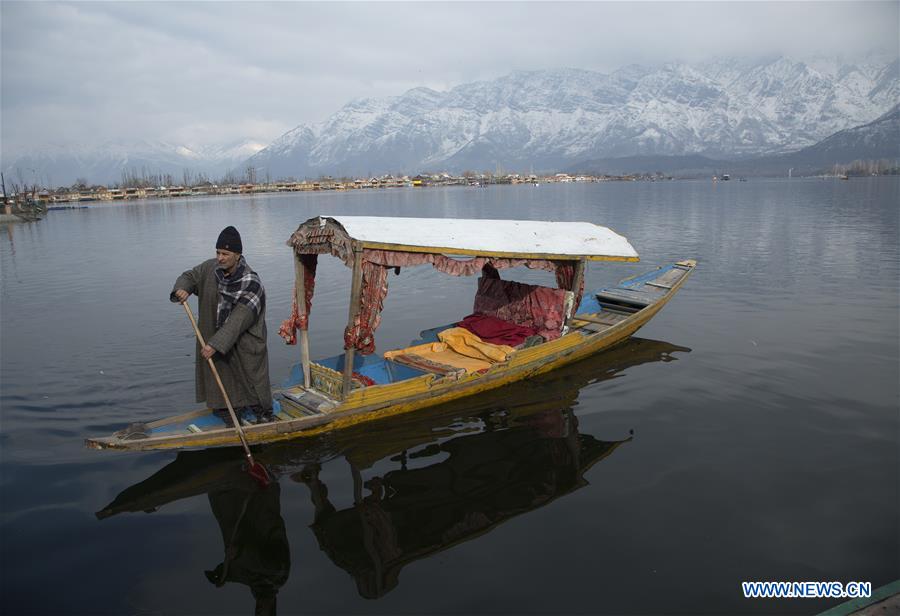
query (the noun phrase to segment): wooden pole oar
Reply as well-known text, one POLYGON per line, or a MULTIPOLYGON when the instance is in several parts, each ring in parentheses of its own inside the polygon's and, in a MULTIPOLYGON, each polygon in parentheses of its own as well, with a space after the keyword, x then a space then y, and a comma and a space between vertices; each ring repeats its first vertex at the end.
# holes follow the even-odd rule
MULTIPOLYGON (((216 381, 225 400, 229 413, 246 454, 249 465, 248 473, 263 487, 269 486, 271 480, 268 472, 262 464, 255 462, 243 431, 220 377, 212 358, 207 359, 209 366, 216 381)), ((206 344, 196 322, 192 311, 186 301, 182 303, 189 318, 202 349, 206 344)))

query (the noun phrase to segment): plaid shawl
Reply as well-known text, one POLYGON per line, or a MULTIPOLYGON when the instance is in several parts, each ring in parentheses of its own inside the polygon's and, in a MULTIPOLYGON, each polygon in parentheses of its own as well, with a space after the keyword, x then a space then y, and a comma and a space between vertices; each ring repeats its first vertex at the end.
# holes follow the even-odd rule
POLYGON ((217 329, 222 327, 230 314, 234 306, 240 303, 245 305, 253 311, 254 315, 258 317, 265 304, 265 292, 259 277, 247 264, 242 255, 233 274, 229 276, 219 266, 215 270, 219 294, 216 323, 217 329))

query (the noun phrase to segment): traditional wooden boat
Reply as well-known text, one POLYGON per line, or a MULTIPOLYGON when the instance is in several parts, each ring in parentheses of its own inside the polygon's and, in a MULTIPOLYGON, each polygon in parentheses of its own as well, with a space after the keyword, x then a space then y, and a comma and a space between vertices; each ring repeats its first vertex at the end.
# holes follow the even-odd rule
MULTIPOLYGON (((288 240, 295 266, 294 312, 279 332, 291 343, 299 341, 301 361, 293 367, 286 383, 275 390, 275 421, 243 427, 249 443, 263 443, 307 436, 417 410, 489 390, 573 363, 623 341, 649 321, 674 295, 697 265, 693 260, 678 261, 589 294, 582 293, 587 261, 637 262, 638 254, 626 239, 608 228, 585 222, 558 222, 321 216, 303 222, 288 240), (408 347, 375 355, 374 337, 387 289, 388 272, 428 264, 441 272, 457 276, 480 274, 473 313, 454 323, 423 331, 408 347), (352 269, 349 316, 342 355, 310 361, 307 330, 312 304, 318 255, 335 255, 352 269), (515 267, 546 270, 556 274, 557 288, 529 285, 500 278, 500 271, 515 267)), ((238 435, 207 408, 152 422, 105 437, 86 439, 87 447, 139 450, 197 448, 239 445, 238 435)))
MULTIPOLYGON (((634 337, 613 349, 531 379, 421 411, 328 433, 322 437, 277 443, 259 449, 257 457, 269 470, 275 483, 264 490, 244 471, 242 458, 227 448, 180 452, 171 463, 124 490, 96 514, 99 520, 126 513, 151 513, 183 499, 204 496, 224 533, 226 555, 234 555, 254 571, 253 580, 266 579, 271 589, 284 585, 287 572, 271 558, 250 562, 263 545, 268 553, 290 553, 287 538, 296 516, 282 517, 278 484, 303 483, 309 491, 312 513, 307 523, 324 555, 353 578, 360 596, 378 598, 398 586, 403 571, 417 561, 431 558, 463 543, 476 540, 516 517, 527 515, 587 486, 589 471, 633 439, 621 434, 614 440, 601 439, 582 430, 575 411, 581 390, 589 384, 621 377, 628 369, 649 363, 671 361, 691 349, 663 342, 634 337), (336 480, 333 469, 349 467, 349 478, 336 480), (331 471, 319 472, 330 463, 331 471)), ((216 579, 244 583, 240 577, 221 574, 216 579)), ((229 571, 247 571, 238 565, 229 571)))
MULTIPOLYGON (((320 466, 342 457, 354 470, 354 476, 377 467, 382 471, 403 469, 407 459, 443 458, 441 451, 457 438, 484 432, 495 434, 524 426, 553 430, 564 424, 558 435, 566 435, 576 429, 577 418, 573 412, 582 389, 589 384, 620 378, 631 368, 651 363, 675 361, 677 354, 689 353, 691 349, 661 341, 633 337, 608 351, 542 375, 487 392, 474 398, 465 398, 414 413, 356 426, 330 433, 323 438, 278 442, 262 449, 256 457, 263 462, 277 482, 290 478, 301 480, 302 471, 311 466, 320 466)), ((101 519, 122 513, 154 511, 172 502, 216 491, 235 489, 257 489, 258 485, 243 469, 244 459, 229 449, 181 450, 174 460, 151 476, 125 489, 108 505, 95 514, 101 519)))

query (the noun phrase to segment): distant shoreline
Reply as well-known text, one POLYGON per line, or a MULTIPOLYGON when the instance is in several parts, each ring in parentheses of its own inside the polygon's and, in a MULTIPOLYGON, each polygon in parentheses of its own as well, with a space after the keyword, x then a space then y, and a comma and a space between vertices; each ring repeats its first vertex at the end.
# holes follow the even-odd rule
MULTIPOLYGON (((109 204, 139 200, 153 200, 182 199, 213 196, 247 196, 296 192, 369 190, 408 188, 436 188, 454 186, 469 189, 485 188, 491 186, 531 184, 538 187, 542 184, 575 184, 613 182, 657 182, 680 181, 704 181, 713 184, 732 182, 736 183, 748 181, 746 177, 728 177, 726 173, 723 177, 680 177, 624 176, 597 178, 584 176, 568 179, 542 178, 534 182, 493 182, 482 184, 434 183, 421 184, 405 183, 378 186, 366 185, 356 185, 350 186, 345 183, 335 183, 324 185, 317 183, 298 183, 287 189, 282 183, 274 184, 242 185, 238 187, 222 187, 217 191, 193 190, 175 186, 160 193, 160 189, 136 190, 126 195, 123 189, 109 189, 104 187, 96 191, 90 190, 51 196, 50 201, 45 198, 39 199, 39 203, 46 205, 48 210, 62 210, 85 209, 92 204, 109 204)), ((753 177, 753 181, 766 180, 847 180, 854 177, 896 177, 897 174, 888 174, 856 176, 820 174, 814 175, 787 177, 753 177)))

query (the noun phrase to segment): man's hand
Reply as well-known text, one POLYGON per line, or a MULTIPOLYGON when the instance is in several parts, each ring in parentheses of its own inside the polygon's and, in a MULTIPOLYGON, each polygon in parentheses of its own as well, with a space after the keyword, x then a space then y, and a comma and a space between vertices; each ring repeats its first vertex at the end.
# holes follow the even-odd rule
POLYGON ((210 359, 217 351, 207 343, 201 350, 201 354, 204 359, 210 359))
POLYGON ((190 294, 186 291, 182 289, 175 290, 175 295, 179 302, 183 304, 188 299, 190 294))

